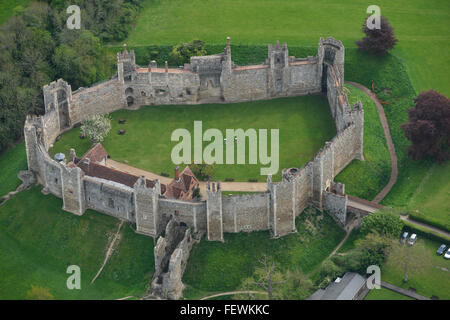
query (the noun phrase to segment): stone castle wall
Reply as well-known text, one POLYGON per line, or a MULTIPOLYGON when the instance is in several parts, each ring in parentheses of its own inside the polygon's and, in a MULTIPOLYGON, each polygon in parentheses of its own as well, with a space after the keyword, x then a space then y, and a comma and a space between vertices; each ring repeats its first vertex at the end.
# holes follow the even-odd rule
POLYGON ((344 48, 341 42, 329 38, 320 40, 317 56, 301 59, 289 56, 287 46, 278 44, 268 46, 268 59, 260 65, 248 66, 236 66, 232 61, 229 40, 223 54, 191 58, 190 63, 179 69, 160 68, 152 61, 146 69, 135 65, 134 51, 118 53, 118 74, 111 79, 88 88, 81 88, 72 93, 70 85, 60 79, 44 87, 45 116, 28 116, 24 129, 29 170, 33 172, 45 191, 63 199, 63 209, 78 215, 83 214, 86 209, 93 209, 135 223, 137 232, 156 237, 164 230, 167 222, 173 217, 187 225, 195 232, 205 232, 209 240, 224 241, 223 233, 262 230, 270 230, 274 238, 296 231, 295 219, 308 205, 330 212, 340 224, 345 224, 347 196, 342 193, 333 193, 334 177, 356 158, 362 160, 364 113, 360 102, 351 108, 343 89, 344 77, 344 48), (301 168, 284 169, 282 182, 273 183, 269 175, 266 193, 224 196, 219 184, 208 187, 205 201, 192 202, 170 199, 161 196, 161 186, 157 180, 153 187, 148 187, 144 178, 139 179, 133 187, 111 181, 85 175, 76 165, 57 162, 49 157, 48 150, 61 133, 73 127, 90 115, 108 113, 123 108, 135 109, 143 105, 186 104, 196 104, 210 102, 222 103, 265 99, 322 92, 326 94, 338 134, 320 150, 313 159, 301 168))

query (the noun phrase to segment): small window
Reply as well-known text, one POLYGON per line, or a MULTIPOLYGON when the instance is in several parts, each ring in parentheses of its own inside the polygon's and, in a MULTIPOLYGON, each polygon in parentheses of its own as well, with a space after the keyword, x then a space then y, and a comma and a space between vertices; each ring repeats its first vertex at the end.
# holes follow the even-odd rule
POLYGON ((109 198, 108 201, 108 207, 113 208, 114 208, 114 200, 111 198, 109 198))
POLYGON ((58 182, 58 180, 59 179, 55 178, 55 184, 59 183, 58 182))

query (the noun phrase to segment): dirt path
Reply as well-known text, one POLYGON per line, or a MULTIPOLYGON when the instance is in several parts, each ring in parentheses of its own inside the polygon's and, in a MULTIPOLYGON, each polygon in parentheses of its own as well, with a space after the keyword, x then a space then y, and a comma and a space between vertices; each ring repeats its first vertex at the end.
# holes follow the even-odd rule
POLYGON ((101 267, 93 279, 92 278, 91 285, 96 280, 101 273, 108 260, 111 255, 113 251, 114 246, 116 242, 119 237, 120 230, 124 222, 124 220, 121 220, 119 224, 116 232, 112 240, 106 253, 106 255, 103 263, 101 267))
POLYGON ((267 294, 266 292, 262 291, 232 291, 228 292, 224 292, 208 296, 202 298, 199 300, 205 300, 221 296, 231 295, 238 294, 267 294))
POLYGON ((361 90, 368 95, 370 99, 374 102, 377 107, 381 124, 383 128, 388 148, 390 154, 391 166, 391 174, 390 179, 388 183, 376 196, 371 202, 379 203, 388 193, 396 182, 398 175, 398 170, 397 157, 395 151, 395 149, 390 132, 388 122, 383 107, 375 95, 367 88, 361 84, 349 81, 345 81, 345 83, 350 84, 361 90))
POLYGON ((335 255, 338 250, 343 246, 348 239, 350 235, 353 230, 357 225, 357 220, 355 220, 351 222, 346 231, 346 234, 344 238, 335 248, 318 266, 308 273, 308 277, 312 276, 320 267, 323 263, 329 259, 334 255, 335 255))
MULTIPOLYGON (((144 176, 150 180, 159 179, 161 183, 165 184, 169 184, 172 180, 172 178, 164 177, 151 172, 136 168, 126 164, 115 161, 111 159, 108 159, 106 165, 106 166, 117 169, 121 171, 127 172, 134 175, 140 176, 144 176)), ((221 187, 225 195, 226 191, 255 192, 265 192, 267 189, 267 183, 263 182, 221 182, 221 187)), ((200 190, 204 195, 206 191, 206 182, 200 182, 200 190)))

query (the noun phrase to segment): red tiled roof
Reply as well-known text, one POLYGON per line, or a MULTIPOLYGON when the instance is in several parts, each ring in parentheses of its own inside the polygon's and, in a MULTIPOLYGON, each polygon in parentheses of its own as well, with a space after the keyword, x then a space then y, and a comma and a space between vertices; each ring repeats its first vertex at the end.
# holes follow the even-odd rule
POLYGON ((180 175, 178 180, 173 179, 167 187, 167 191, 165 195, 169 198, 173 198, 187 200, 191 200, 192 194, 187 196, 192 190, 191 186, 192 182, 194 187, 198 187, 198 180, 193 173, 187 165, 180 175))
POLYGON ((83 155, 82 160, 88 158, 93 162, 100 162, 104 160, 108 155, 106 150, 104 148, 100 143, 97 143, 83 155))
MULTIPOLYGON (((126 172, 121 171, 99 164, 95 163, 91 161, 84 160, 80 160, 77 165, 83 170, 86 175, 116 182, 127 186, 133 188, 134 184, 135 184, 139 177, 126 172)), ((153 187, 155 182, 146 178, 146 183, 147 187, 153 187)), ((166 190, 166 185, 161 184, 161 194, 164 194, 166 190)))

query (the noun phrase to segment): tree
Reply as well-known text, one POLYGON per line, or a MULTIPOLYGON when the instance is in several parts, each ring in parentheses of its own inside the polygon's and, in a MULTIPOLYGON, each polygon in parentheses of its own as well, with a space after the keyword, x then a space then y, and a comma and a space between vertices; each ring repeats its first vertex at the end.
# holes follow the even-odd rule
POLYGON ((213 173, 214 169, 212 165, 201 163, 203 164, 192 164, 191 167, 190 167, 195 176, 200 180, 207 180, 211 178, 212 178, 213 173))
POLYGON ((98 114, 91 117, 84 121, 81 126, 81 131, 82 135, 89 137, 92 143, 102 142, 106 136, 111 128, 111 120, 109 116, 105 115, 100 115, 98 114))
POLYGON ((376 232, 373 232, 366 235, 365 238, 356 241, 356 249, 359 255, 360 266, 357 272, 365 274, 368 266, 373 265, 381 266, 385 261, 390 252, 393 238, 391 238, 381 235, 376 232))
MULTIPOLYGON (((267 257, 267 255, 263 255, 259 262, 262 266, 256 268, 253 276, 244 280, 241 289, 247 291, 253 291, 259 289, 261 289, 268 293, 267 294, 270 301, 274 299, 274 290, 278 289, 277 285, 286 282, 286 280, 282 273, 276 270, 276 266, 275 262, 267 257)), ((253 293, 249 293, 242 295, 236 295, 235 298, 240 299, 245 299, 243 298, 252 299, 256 298, 253 293)))
POLYGON ((399 215, 389 211, 379 211, 374 213, 363 218, 360 230, 362 234, 368 234, 375 231, 381 235, 391 237, 398 237, 403 229, 403 223, 399 215))
POLYGON ((428 157, 440 162, 450 159, 449 149, 450 145, 450 99, 433 90, 424 92, 420 93, 418 97, 414 100, 416 106, 408 110, 409 122, 401 126, 406 136, 413 144, 408 149, 408 153, 410 157, 415 160, 428 157))
POLYGON ((304 274, 298 270, 288 271, 285 277, 285 283, 281 286, 275 292, 275 298, 283 300, 303 300, 310 296, 313 292, 314 288, 312 281, 304 274))
POLYGON ((389 255, 388 263, 397 266, 401 266, 403 269, 403 281, 406 282, 408 281, 408 275, 415 274, 415 272, 422 270, 430 263, 428 259, 425 259, 426 255, 426 249, 424 245, 423 241, 418 241, 412 246, 407 243, 408 242, 403 243, 394 240, 392 243, 392 249, 389 255))
POLYGON ((39 287, 32 285, 32 288, 27 292, 26 297, 27 300, 53 300, 54 298, 52 294, 50 293, 48 289, 43 287, 39 287))
POLYGON ((355 42, 359 49, 362 51, 370 52, 370 53, 378 55, 385 55, 389 50, 393 49, 398 40, 395 38, 393 30, 388 21, 385 17, 381 16, 380 19, 380 29, 369 29, 366 24, 366 19, 364 22, 362 30, 366 35, 364 38, 355 42))
POLYGON ((190 57, 195 56, 201 56, 206 55, 206 49, 204 49, 204 43, 200 40, 194 40, 189 43, 181 43, 176 45, 172 47, 172 50, 169 56, 169 62, 173 65, 182 65, 185 63, 189 63, 190 57))

